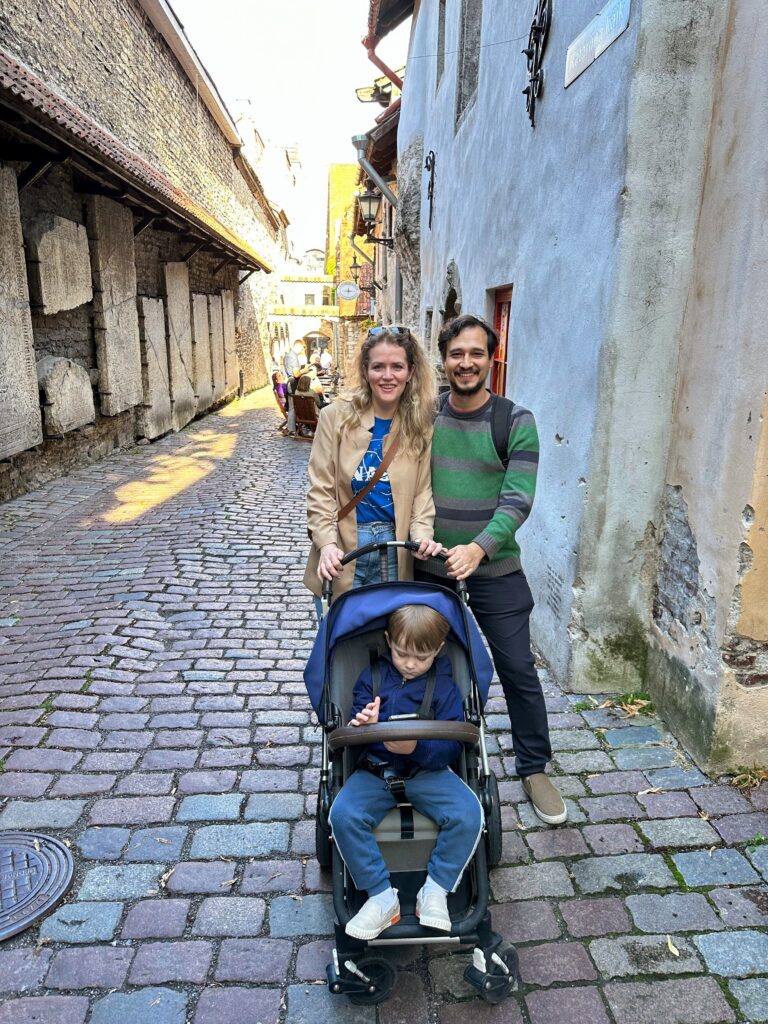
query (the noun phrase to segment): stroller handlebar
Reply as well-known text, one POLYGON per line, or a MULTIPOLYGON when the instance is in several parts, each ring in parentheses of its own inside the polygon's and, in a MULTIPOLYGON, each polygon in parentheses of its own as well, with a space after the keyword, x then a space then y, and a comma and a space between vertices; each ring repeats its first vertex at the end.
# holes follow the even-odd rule
MULTIPOLYGON (((419 542, 411 541, 387 541, 379 543, 374 542, 363 546, 346 553, 341 560, 341 565, 344 566, 362 556, 378 550, 381 564, 382 581, 386 582, 387 549, 391 547, 402 547, 413 553, 419 550, 419 542)), ((329 602, 332 595, 332 581, 324 580, 322 593, 323 599, 329 602)), ((462 580, 457 582, 457 592, 462 600, 467 604, 467 592, 466 581, 462 580)), ((445 554, 440 553, 430 557, 444 562, 448 559, 445 554)))
POLYGON ((420 719, 407 721, 383 722, 362 726, 347 726, 338 728, 329 733, 328 742, 331 751, 346 747, 367 745, 379 743, 425 739, 436 740, 450 740, 478 745, 480 734, 478 727, 467 722, 420 719))

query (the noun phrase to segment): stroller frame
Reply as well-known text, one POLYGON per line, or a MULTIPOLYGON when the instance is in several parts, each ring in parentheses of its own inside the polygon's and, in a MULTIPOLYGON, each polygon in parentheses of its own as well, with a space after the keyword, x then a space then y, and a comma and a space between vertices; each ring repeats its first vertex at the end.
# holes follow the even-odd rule
MULTIPOLYGON (((346 994, 354 1004, 377 1004, 390 996, 397 974, 388 960, 370 954, 368 947, 433 944, 473 947, 473 959, 463 975, 488 1003, 499 1003, 518 987, 518 958, 514 947, 493 931, 488 904, 490 892, 488 869, 501 859, 501 819, 498 787, 487 756, 481 695, 471 645, 463 645, 469 668, 469 683, 463 687, 464 721, 411 721, 383 722, 361 728, 345 726, 342 710, 332 702, 330 680, 330 630, 326 628, 322 701, 322 755, 316 817, 316 853, 320 867, 331 868, 335 926, 335 947, 325 975, 332 994, 346 994), (329 818, 332 800, 355 765, 357 749, 379 742, 425 738, 450 739, 463 743, 458 764, 465 781, 479 796, 485 815, 484 833, 456 891, 448 897, 452 923, 450 935, 421 925, 413 911, 422 868, 390 869, 401 894, 401 920, 370 941, 354 939, 346 933, 345 926, 364 901, 364 895, 358 892, 332 839, 329 818)), ((414 594, 445 593, 460 606, 465 638, 470 636, 467 589, 462 580, 454 592, 424 583, 404 583, 414 594)), ((417 543, 396 541, 367 545, 346 554, 342 565, 378 549, 382 584, 388 583, 387 548, 396 546, 418 551, 417 543)), ((332 595, 330 581, 323 588, 324 618, 332 595)))

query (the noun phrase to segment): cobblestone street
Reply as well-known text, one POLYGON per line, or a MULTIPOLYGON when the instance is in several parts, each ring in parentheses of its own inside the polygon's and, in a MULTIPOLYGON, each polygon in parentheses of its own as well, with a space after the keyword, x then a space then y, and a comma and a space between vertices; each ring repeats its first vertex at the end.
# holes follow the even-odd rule
POLYGON ((494 928, 519 947, 524 990, 496 1008, 482 1003, 461 976, 468 957, 444 947, 406 947, 391 955, 401 971, 392 999, 375 1010, 330 995, 323 981, 333 927, 329 883, 314 861, 314 815, 320 735, 313 725, 301 675, 315 633, 311 602, 301 583, 307 541, 303 500, 309 446, 280 437, 271 393, 259 392, 156 443, 120 453, 0 507, 0 830, 38 830, 66 840, 76 861, 75 881, 65 901, 46 919, 0 945, 0 1024, 221 1024, 317 1024, 322 1021, 511 1024, 712 1024, 768 1021, 768 783, 745 793, 700 773, 655 716, 631 716, 561 691, 544 675, 555 756, 551 769, 570 807, 567 825, 549 829, 536 819, 514 774, 506 715, 497 687, 486 709, 505 827, 502 865, 491 873, 494 928))

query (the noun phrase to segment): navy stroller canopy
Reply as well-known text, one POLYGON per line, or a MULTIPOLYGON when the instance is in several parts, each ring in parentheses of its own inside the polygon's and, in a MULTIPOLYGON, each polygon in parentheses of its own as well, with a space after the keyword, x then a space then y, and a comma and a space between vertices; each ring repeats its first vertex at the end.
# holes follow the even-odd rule
POLYGON ((335 647, 344 640, 375 629, 384 629, 389 615, 403 605, 414 604, 426 605, 438 612, 448 621, 451 631, 449 636, 460 644, 467 654, 472 676, 477 683, 483 707, 486 702, 493 672, 493 667, 476 624, 458 596, 447 589, 430 584, 393 582, 355 589, 344 594, 333 603, 321 624, 304 672, 304 681, 313 707, 322 722, 323 693, 335 647))

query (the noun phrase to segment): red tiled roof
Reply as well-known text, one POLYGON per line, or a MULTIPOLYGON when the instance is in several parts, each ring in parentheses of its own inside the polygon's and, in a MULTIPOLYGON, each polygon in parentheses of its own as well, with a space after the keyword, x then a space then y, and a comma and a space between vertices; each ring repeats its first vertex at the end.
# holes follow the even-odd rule
POLYGON ((141 157, 122 143, 71 102, 53 90, 32 72, 4 50, 0 48, 0 100, 21 111, 27 118, 74 150, 116 174, 125 182, 223 244, 249 265, 255 265, 268 272, 274 270, 249 244, 220 222, 194 200, 141 157))

